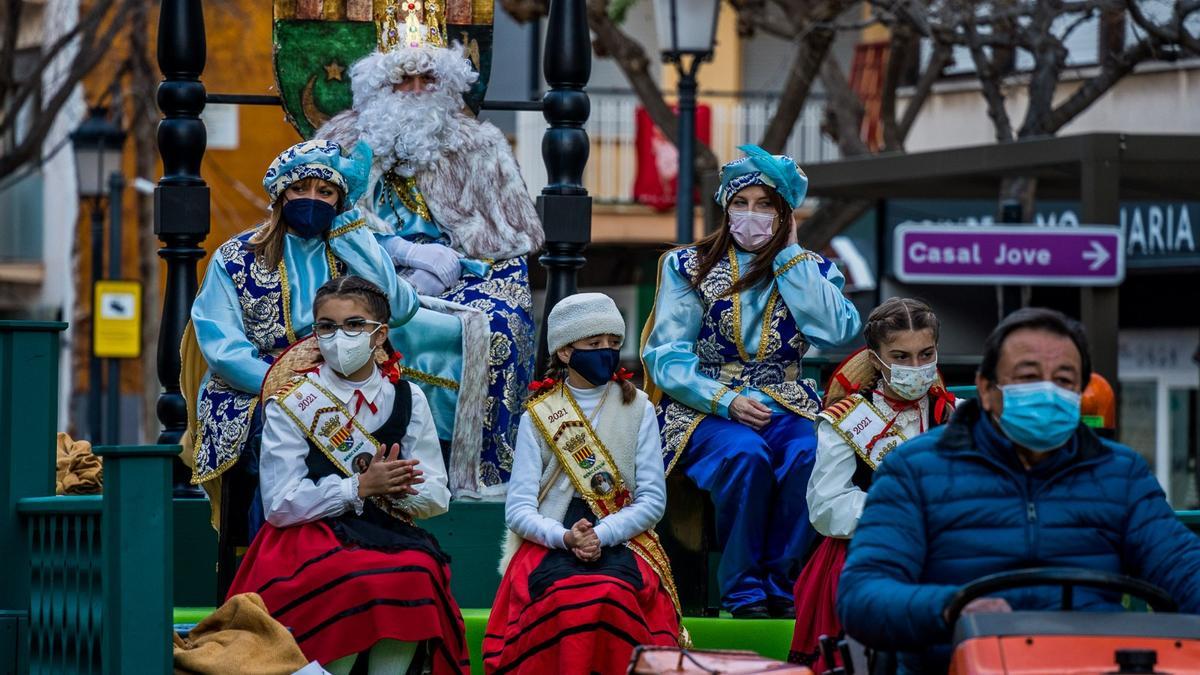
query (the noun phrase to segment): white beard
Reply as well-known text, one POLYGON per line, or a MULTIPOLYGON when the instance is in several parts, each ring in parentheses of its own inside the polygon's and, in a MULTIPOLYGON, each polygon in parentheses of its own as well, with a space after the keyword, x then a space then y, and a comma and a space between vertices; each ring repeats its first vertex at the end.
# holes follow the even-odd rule
POLYGON ((358 120, 362 140, 369 145, 384 172, 392 170, 403 176, 410 177, 428 169, 442 157, 457 150, 462 141, 460 130, 462 125, 461 94, 442 90, 419 92, 394 92, 380 88, 357 102, 358 120))

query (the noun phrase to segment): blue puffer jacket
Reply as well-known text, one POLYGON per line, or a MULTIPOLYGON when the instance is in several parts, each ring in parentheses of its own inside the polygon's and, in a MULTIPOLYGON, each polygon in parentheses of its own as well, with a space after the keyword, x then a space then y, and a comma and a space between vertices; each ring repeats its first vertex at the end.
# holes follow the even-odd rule
MULTIPOLYGON (((959 406, 948 424, 922 435, 893 451, 875 474, 864 512, 853 537, 839 586, 838 611, 847 633, 873 648, 901 652, 901 672, 923 673, 946 672, 951 632, 942 617, 943 607, 959 586, 986 575, 1023 568, 1045 566, 1081 567, 1127 574, 1155 584, 1173 596, 1183 612, 1200 613, 1200 539, 1178 522, 1144 459, 1127 447, 1100 439, 1082 424, 1068 444, 1027 472, 1010 444, 973 399, 959 406)), ((1039 588, 1003 595, 1016 610, 1058 609, 1058 588, 1039 588)), ((1081 588, 1076 595, 1080 609, 1113 609, 1116 598, 1098 593, 1086 594, 1081 588)))

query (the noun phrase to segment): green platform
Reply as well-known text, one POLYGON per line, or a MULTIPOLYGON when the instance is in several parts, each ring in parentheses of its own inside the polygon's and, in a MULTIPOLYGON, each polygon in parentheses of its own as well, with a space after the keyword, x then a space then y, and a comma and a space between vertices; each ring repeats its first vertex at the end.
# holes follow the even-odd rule
MULTIPOLYGON (((754 651, 765 657, 785 661, 791 642, 794 625, 793 620, 738 620, 726 617, 716 618, 685 617, 684 623, 697 649, 734 649, 754 651)), ((472 672, 482 673, 481 646, 489 613, 489 609, 464 609, 463 613, 471 659, 472 672)), ((197 623, 211 612, 213 608, 194 608, 180 607, 175 610, 174 619, 176 624, 190 624, 197 623)))

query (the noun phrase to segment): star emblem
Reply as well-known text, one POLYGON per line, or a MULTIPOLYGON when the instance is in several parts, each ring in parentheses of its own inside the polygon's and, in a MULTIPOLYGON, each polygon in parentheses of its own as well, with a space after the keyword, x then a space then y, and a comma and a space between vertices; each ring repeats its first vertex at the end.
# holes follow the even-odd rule
POLYGON ((335 60, 324 66, 324 68, 326 75, 326 81, 331 81, 335 80, 339 81, 343 81, 343 74, 345 70, 345 67, 341 65, 335 60))

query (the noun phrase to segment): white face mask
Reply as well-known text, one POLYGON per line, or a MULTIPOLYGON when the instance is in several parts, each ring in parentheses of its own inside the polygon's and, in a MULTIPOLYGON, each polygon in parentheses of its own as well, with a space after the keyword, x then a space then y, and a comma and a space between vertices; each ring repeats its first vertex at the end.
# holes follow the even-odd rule
POLYGON ((897 364, 889 365, 875 354, 886 370, 884 377, 886 383, 895 393, 906 400, 917 400, 926 394, 937 379, 937 363, 936 359, 930 363, 919 366, 909 366, 897 364))
POLYGON ((764 213, 747 210, 730 210, 728 214, 731 235, 738 245, 748 251, 757 251, 770 241, 774 234, 773 227, 778 217, 776 213, 764 213))
POLYGON ((338 329, 334 336, 323 339, 318 339, 318 347, 325 361, 333 367, 336 372, 344 376, 351 375, 368 363, 372 356, 373 350, 372 339, 375 331, 369 332, 365 331, 355 336, 347 336, 342 329, 338 329))

